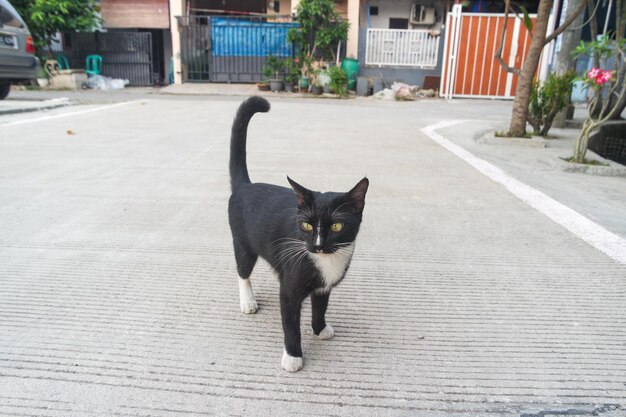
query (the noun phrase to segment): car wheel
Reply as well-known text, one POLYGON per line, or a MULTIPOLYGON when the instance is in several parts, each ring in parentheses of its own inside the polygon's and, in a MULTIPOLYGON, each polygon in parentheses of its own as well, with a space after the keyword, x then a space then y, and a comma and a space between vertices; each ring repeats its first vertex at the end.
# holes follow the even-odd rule
POLYGON ((10 84, 0 84, 0 100, 1 100, 7 97, 9 93, 10 89, 10 84))

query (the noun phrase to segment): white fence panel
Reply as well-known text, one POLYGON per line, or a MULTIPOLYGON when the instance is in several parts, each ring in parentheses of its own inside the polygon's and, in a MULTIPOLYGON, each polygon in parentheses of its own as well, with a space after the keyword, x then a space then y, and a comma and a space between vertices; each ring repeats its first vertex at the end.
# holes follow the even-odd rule
POLYGON ((371 29, 368 29, 367 33, 366 54, 365 65, 392 66, 403 66, 421 68, 435 68, 437 65, 440 36, 431 36, 430 31, 426 30, 371 29))

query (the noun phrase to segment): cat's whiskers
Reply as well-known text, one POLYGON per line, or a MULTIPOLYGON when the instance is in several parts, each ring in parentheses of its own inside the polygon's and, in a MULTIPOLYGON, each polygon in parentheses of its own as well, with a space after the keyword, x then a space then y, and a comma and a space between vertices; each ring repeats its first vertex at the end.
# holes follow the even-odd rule
POLYGON ((304 249, 301 253, 297 260, 296 261, 298 264, 298 268, 300 268, 302 261, 309 252, 307 249, 304 249))
POLYGON ((336 247, 340 247, 349 246, 353 244, 355 242, 341 242, 337 243, 334 243, 335 248, 336 247))
POLYGON ((297 268, 300 268, 302 260, 307 253, 308 253, 308 249, 301 249, 293 255, 290 259, 284 266, 289 265, 287 264, 292 263, 295 267, 297 264, 297 268))
POLYGON ((281 242, 274 245, 277 251, 277 267, 279 270, 290 263, 299 259, 298 256, 306 253, 307 247, 305 242, 301 240, 293 238, 280 238, 274 242, 281 242))

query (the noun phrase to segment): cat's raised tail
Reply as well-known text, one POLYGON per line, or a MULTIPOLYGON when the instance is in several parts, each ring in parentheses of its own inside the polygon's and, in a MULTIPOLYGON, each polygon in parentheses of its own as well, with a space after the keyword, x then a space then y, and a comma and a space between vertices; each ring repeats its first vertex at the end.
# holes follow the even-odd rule
POLYGON ((253 115, 258 112, 268 112, 270 108, 269 102, 264 98, 257 96, 252 96, 242 103, 238 110, 232 126, 230 150, 230 161, 229 165, 231 181, 231 188, 235 189, 239 184, 251 182, 248 173, 246 159, 246 144, 248 124, 253 115))

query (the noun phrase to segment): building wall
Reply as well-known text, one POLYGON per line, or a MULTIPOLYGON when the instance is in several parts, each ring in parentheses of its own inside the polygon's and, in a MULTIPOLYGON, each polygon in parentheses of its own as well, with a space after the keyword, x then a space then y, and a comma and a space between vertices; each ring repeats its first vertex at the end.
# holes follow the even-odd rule
POLYGON ((278 12, 274 9, 269 7, 270 3, 273 5, 274 1, 270 0, 268 3, 267 15, 272 16, 278 16, 277 18, 271 21, 282 22, 291 22, 292 8, 292 4, 291 0, 277 0, 279 4, 278 12))
POLYGON ((410 14, 412 4, 412 0, 370 0, 369 3, 370 7, 378 7, 378 15, 370 16, 371 28, 389 28, 389 18, 402 18, 407 19, 410 14))
POLYGON ((443 16, 443 6, 440 1, 432 0, 369 0, 369 7, 378 7, 378 15, 369 16, 367 24, 372 24, 368 27, 375 28, 389 28, 389 18, 396 18, 407 19, 410 17, 411 9, 413 4, 429 6, 430 7, 435 7, 438 18, 441 20, 443 16))
POLYGON ((360 41, 358 51, 358 59, 360 63, 360 67, 359 76, 371 78, 382 78, 386 87, 388 87, 396 81, 412 85, 424 86, 424 81, 426 76, 433 76, 438 77, 441 75, 443 59, 443 51, 445 40, 444 32, 441 35, 438 56, 437 67, 432 69, 425 69, 401 67, 390 67, 368 66, 364 65, 365 59, 367 27, 362 27, 359 32, 360 41))
POLYGON ((131 28, 154 29, 168 29, 170 25, 168 0, 101 0, 100 4, 103 21, 103 27, 108 28, 131 28))

